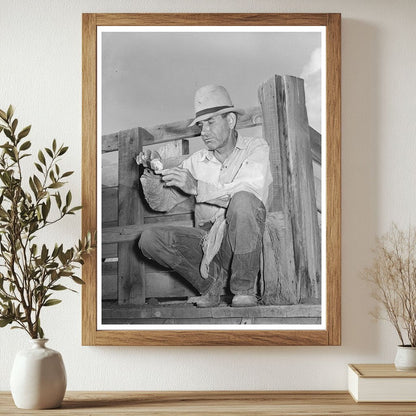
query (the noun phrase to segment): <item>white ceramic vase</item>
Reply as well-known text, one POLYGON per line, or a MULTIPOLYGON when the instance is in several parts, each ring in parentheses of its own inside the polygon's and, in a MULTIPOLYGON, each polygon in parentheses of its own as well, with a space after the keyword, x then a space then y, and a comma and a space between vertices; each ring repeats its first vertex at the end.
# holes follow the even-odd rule
POLYGON ((416 347, 406 346, 398 346, 396 355, 394 363, 397 370, 402 371, 416 371, 416 347))
POLYGON ((63 361, 60 353, 46 347, 47 339, 31 339, 31 349, 18 352, 13 365, 10 382, 11 391, 16 407, 24 409, 45 409, 56 408, 61 405, 66 389, 66 373, 63 361))

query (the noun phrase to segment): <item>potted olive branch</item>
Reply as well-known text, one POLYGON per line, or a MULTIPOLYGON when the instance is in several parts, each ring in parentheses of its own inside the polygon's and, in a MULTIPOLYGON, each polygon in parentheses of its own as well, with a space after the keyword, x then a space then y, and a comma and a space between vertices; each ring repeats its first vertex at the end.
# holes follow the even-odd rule
POLYGON ((38 234, 44 229, 54 225, 68 215, 74 215, 81 207, 72 205, 72 191, 63 192, 62 188, 73 171, 61 171, 59 164, 60 158, 67 152, 68 147, 57 144, 55 138, 50 146, 38 151, 37 158, 34 163, 35 173, 25 178, 22 169, 22 160, 30 156, 31 142, 26 139, 32 126, 28 126, 17 132, 18 119, 13 117, 14 111, 11 105, 7 111, 0 110, 0 134, 4 134, 6 139, 0 146, 0 327, 11 326, 25 330, 32 338, 33 344, 31 352, 39 363, 39 357, 49 357, 45 362, 49 367, 40 369, 39 364, 31 367, 28 355, 17 364, 20 352, 16 357, 11 378, 12 395, 17 406, 24 408, 47 408, 59 406, 66 389, 66 378, 62 360, 59 353, 45 347, 44 331, 41 325, 41 313, 43 308, 56 305, 62 301, 54 296, 57 292, 68 290, 75 291, 61 283, 65 279, 69 279, 78 284, 84 284, 76 272, 83 263, 83 258, 94 249, 91 232, 71 248, 65 249, 62 244, 56 243, 50 249, 46 244, 38 243, 38 234), (37 370, 39 378, 46 377, 48 383, 32 383, 37 370), (52 379, 55 383, 53 388, 48 384, 52 379))
POLYGON ((53 140, 51 147, 38 152, 38 161, 34 163, 38 173, 29 176, 27 188, 23 177, 21 160, 31 155, 26 151, 31 147, 31 142, 23 139, 29 134, 31 126, 27 126, 17 133, 18 118, 13 118, 13 109, 10 105, 8 112, 0 111, 1 124, 0 131, 4 133, 7 139, 0 147, 0 261, 2 262, 0 270, 0 327, 15 323, 20 328, 25 330, 32 338, 43 338, 44 332, 41 326, 40 315, 42 308, 58 304, 60 300, 51 298, 54 292, 69 289, 60 283, 62 278, 68 277, 78 284, 84 283, 75 273, 75 265, 83 263, 82 257, 93 249, 90 233, 74 247, 65 250, 62 244, 56 244, 51 251, 44 243, 40 247, 36 243, 37 233, 79 210, 80 206, 71 207, 72 195, 69 190, 64 197, 58 189, 64 187, 64 179, 72 175, 71 171, 61 172, 58 163, 60 157, 69 149, 53 140), (50 220, 55 205, 56 216, 50 220))

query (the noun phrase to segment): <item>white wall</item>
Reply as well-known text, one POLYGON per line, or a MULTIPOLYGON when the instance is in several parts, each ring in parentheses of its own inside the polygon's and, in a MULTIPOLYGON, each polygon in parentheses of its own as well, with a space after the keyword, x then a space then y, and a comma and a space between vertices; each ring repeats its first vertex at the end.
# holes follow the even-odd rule
MULTIPOLYGON (((255 2, 247 0, 176 0, 100 0, 37 0, 0 0, 0 109, 13 102, 23 124, 33 124, 31 136, 35 148, 49 144, 54 137, 70 145, 69 157, 65 159, 64 165, 77 171, 70 183, 76 199, 80 200, 81 164, 81 12, 342 12, 342 322, 342 347, 127 347, 81 347, 81 300, 79 295, 65 294, 63 304, 45 311, 44 323, 51 346, 63 353, 68 375, 68 390, 98 389, 110 390, 313 389, 346 389, 346 364, 350 362, 392 362, 397 340, 390 325, 373 321, 369 315, 372 305, 369 288, 359 279, 359 272, 369 261, 375 235, 386 230, 392 220, 403 226, 415 221, 416 192, 415 187, 416 123, 415 30, 416 4, 413 0, 260 0, 255 2)), ((8 379, 15 351, 26 347, 27 335, 3 328, 0 332, 0 390, 8 390, 8 379)), ((80 220, 78 216, 48 235, 51 241, 58 239, 70 245, 80 234, 80 220)))

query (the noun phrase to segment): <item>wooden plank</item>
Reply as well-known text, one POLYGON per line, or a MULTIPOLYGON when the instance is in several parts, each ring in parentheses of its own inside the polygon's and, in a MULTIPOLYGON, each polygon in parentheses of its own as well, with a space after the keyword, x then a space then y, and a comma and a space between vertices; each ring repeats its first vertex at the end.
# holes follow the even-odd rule
MULTIPOLYGON (((97 137, 97 116, 96 112, 97 104, 96 76, 97 60, 96 35, 96 19, 94 14, 83 14, 82 19, 82 179, 82 235, 97 229, 97 137)), ((82 270, 82 278, 86 283, 82 288, 82 345, 93 345, 96 341, 95 337, 97 325, 97 300, 96 296, 97 256, 95 250, 91 255, 86 257, 82 270)))
MULTIPOLYGON (((134 225, 139 225, 143 224, 143 208, 139 192, 138 180, 139 176, 139 168, 135 161, 135 157, 142 149, 142 143, 147 134, 143 129, 138 128, 126 132, 122 132, 119 137, 119 179, 118 204, 119 226, 134 225)), ((118 286, 119 304, 141 304, 145 302, 144 264, 138 253, 137 243, 137 239, 118 243, 118 257, 119 261, 118 272, 119 279, 118 286)), ((105 241, 103 232, 103 243, 107 242, 105 241)))
POLYGON ((253 324, 260 325, 290 325, 294 324, 301 325, 316 325, 320 324, 320 318, 238 318, 215 318, 211 317, 207 318, 147 318, 142 319, 138 318, 123 318, 123 322, 116 318, 106 318, 102 319, 104 324, 113 325, 121 324, 148 325, 219 325, 249 325, 253 324))
MULTIPOLYGON (((151 150, 156 150, 159 154, 162 160, 179 157, 183 155, 189 155, 189 140, 185 139, 180 140, 176 140, 165 143, 161 145, 151 145, 151 150)), ((147 145, 144 149, 149 148, 147 145)))
POLYGON ((102 224, 111 222, 118 221, 118 187, 102 187, 102 224))
POLYGON ((156 225, 160 224, 167 225, 175 225, 189 227, 194 227, 194 217, 193 213, 185 213, 183 214, 175 214, 171 215, 167 214, 159 216, 156 216, 145 218, 145 224, 152 224, 156 225))
MULTIPOLYGON (((146 298, 157 298, 180 297, 186 298, 197 294, 177 273, 165 269, 155 264, 146 262, 145 265, 145 288, 146 298)), ((102 262, 102 300, 118 300, 118 274, 118 261, 102 262)))
MULTIPOLYGON (((74 416, 93 416, 97 415, 138 416, 160 415, 173 416, 245 416, 249 415, 264 416, 287 416, 292 415, 315 416, 333 415, 344 416, 407 416, 414 415, 415 404, 407 402, 395 403, 355 403, 349 393, 345 391, 300 391, 275 390, 258 391, 181 391, 86 391, 67 391, 61 407, 57 409, 50 409, 43 412, 51 416, 67 415, 74 416)), ((0 392, 0 414, 12 416, 17 415, 40 415, 40 410, 25 410, 16 408, 10 392, 0 392)))
POLYGON ((285 98, 282 102, 281 111, 287 137, 288 177, 288 199, 291 218, 293 236, 296 272, 298 280, 299 298, 320 298, 321 262, 321 240, 317 217, 314 180, 308 122, 305 101, 304 84, 302 79, 289 76, 282 76, 280 85, 285 98))
POLYGON ((285 242, 288 235, 287 225, 290 224, 284 220, 283 212, 272 212, 267 215, 266 219, 265 230, 263 236, 263 266, 262 281, 263 285, 262 292, 262 301, 267 305, 289 304, 298 303, 296 276, 293 257, 287 258, 288 248, 285 242))
MULTIPOLYGON (((111 227, 102 230, 103 252, 105 246, 114 243, 127 242, 135 240, 138 240, 139 237, 144 230, 154 227, 154 222, 146 224, 136 224, 123 226, 111 227)), ((170 223, 171 225, 188 226, 192 226, 192 224, 187 220, 183 221, 177 221, 170 223)), ((110 252, 110 249, 106 249, 106 253, 110 252)), ((115 257, 113 256, 102 256, 105 257, 115 257)), ((164 225, 169 225, 169 223, 164 223, 164 225)))
POLYGON ((330 345, 341 345, 341 339, 341 14, 328 14, 327 33, 327 135, 327 168, 326 172, 327 204, 326 210, 327 214, 326 226, 327 258, 326 270, 327 278, 327 309, 328 321, 327 326, 330 345))
MULTIPOLYGON (((102 259, 110 258, 114 258, 118 256, 118 247, 117 243, 113 243, 107 244, 103 243, 102 246, 102 251, 101 255, 102 259)), ((129 241, 131 240, 126 240, 129 241)))
MULTIPOLYGON (((188 127, 192 119, 188 119, 186 120, 168 123, 146 128, 147 133, 143 140, 143 146, 183 139, 195 137, 199 137, 201 129, 196 126, 188 127)), ((238 129, 253 127, 261 124, 261 111, 260 107, 253 107, 245 110, 245 114, 239 117, 237 125, 238 129)), ((102 152, 109 152, 117 150, 120 136, 126 137, 126 131, 119 132, 102 136, 102 152)))
POLYGON ((118 299, 118 278, 117 274, 103 274, 102 277, 102 286, 101 299, 104 300, 112 300, 117 301, 118 299))
POLYGON ((321 305, 289 305, 267 306, 244 307, 234 308, 224 304, 211 308, 199 308, 192 304, 162 305, 152 305, 146 304, 139 307, 127 306, 114 304, 110 307, 106 306, 103 311, 103 315, 107 318, 117 318, 121 321, 125 318, 133 319, 170 318, 190 318, 194 319, 213 318, 305 318, 320 318, 321 314, 321 305))
POLYGON ((365 378, 416 378, 416 371, 406 370, 397 370, 394 364, 349 364, 349 367, 353 369, 360 377, 365 378))
POLYGON ((313 26, 311 25, 326 26, 328 14, 324 13, 261 13, 256 14, 252 13, 151 13, 99 13, 94 15, 96 17, 98 25, 112 26, 116 25, 151 26, 177 25, 182 26, 248 26, 252 25, 257 26, 285 26, 300 25, 313 26))
POLYGON ((296 274, 294 260, 293 237, 292 227, 289 214, 288 188, 287 145, 285 138, 284 124, 281 120, 281 103, 284 98, 282 89, 277 87, 281 77, 274 76, 259 87, 258 93, 263 115, 263 135, 269 144, 270 152, 270 162, 273 180, 269 195, 269 211, 276 213, 269 220, 269 225, 266 229, 265 237, 264 260, 264 301, 268 304, 291 303, 298 303, 300 299, 297 288, 293 283, 293 278, 296 274))
POLYGON ((312 160, 320 165, 321 165, 322 154, 321 141, 321 134, 311 127, 309 125, 309 132, 312 155, 312 160))
POLYGON ((146 271, 145 287, 146 289, 146 298, 150 298, 154 297, 156 298, 179 297, 187 297, 196 296, 197 294, 190 286, 186 285, 184 279, 182 278, 176 273, 172 271, 164 271, 160 270, 156 272, 150 272, 146 271))

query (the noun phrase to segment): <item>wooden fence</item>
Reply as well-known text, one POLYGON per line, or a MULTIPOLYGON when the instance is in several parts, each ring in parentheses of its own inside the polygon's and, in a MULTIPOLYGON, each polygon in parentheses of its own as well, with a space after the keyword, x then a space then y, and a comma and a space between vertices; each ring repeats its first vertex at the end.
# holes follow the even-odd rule
MULTIPOLYGON (((274 76, 258 88, 259 106, 246 109, 244 116, 238 119, 237 130, 262 125, 263 136, 269 144, 273 182, 270 192, 268 213, 263 243, 263 258, 262 299, 264 304, 273 305, 307 303, 317 303, 321 295, 321 240, 320 236, 321 186, 321 138, 319 133, 308 126, 303 80, 289 76, 274 76)), ((102 153, 118 151, 118 186, 102 188, 102 215, 103 299, 117 299, 119 304, 144 304, 147 298, 194 296, 194 291, 172 272, 165 270, 149 262, 138 254, 137 243, 140 233, 157 222, 193 226, 193 201, 189 199, 168 213, 156 213, 147 206, 139 185, 139 169, 134 159, 144 146, 174 142, 179 153, 188 154, 188 141, 199 136, 199 127, 188 127, 190 119, 148 128, 137 127, 102 137, 102 153)))

